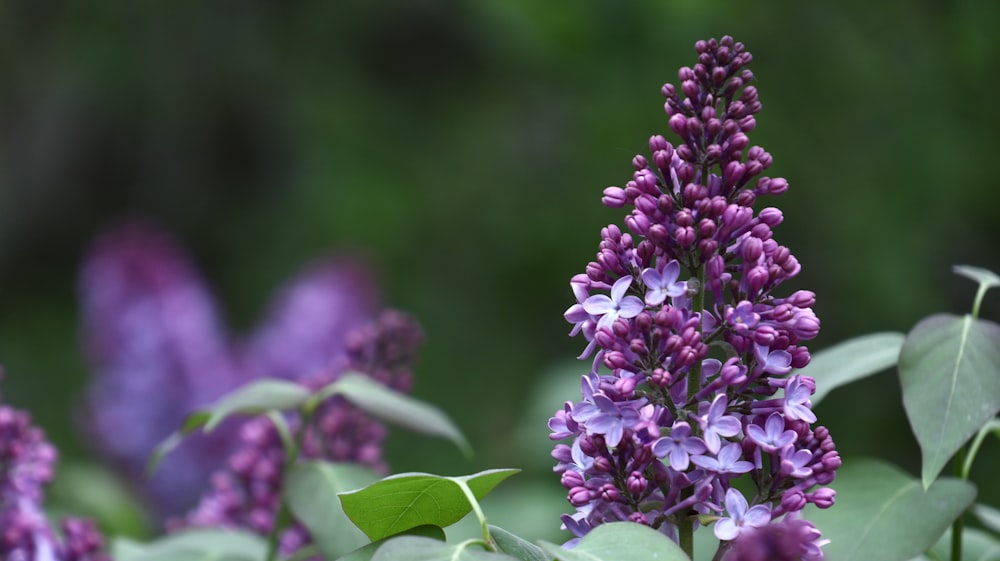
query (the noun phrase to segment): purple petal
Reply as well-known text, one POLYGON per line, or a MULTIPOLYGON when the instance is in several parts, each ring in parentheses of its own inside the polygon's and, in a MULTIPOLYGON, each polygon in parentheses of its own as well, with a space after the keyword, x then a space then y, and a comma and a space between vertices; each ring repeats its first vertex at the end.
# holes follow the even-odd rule
POLYGON ((714 528, 714 534, 719 540, 726 541, 735 539, 739 534, 739 528, 733 520, 729 518, 722 518, 717 521, 714 528))
POLYGON ((628 275, 617 280, 613 286, 611 292, 611 299, 615 302, 621 302, 631 284, 633 277, 628 275))
POLYGON ((635 296, 626 296, 619 305, 620 311, 619 316, 627 319, 635 317, 644 310, 645 306, 641 299, 635 296))
POLYGON ((748 508, 748 504, 744 496, 738 490, 731 488, 727 490, 724 501, 726 510, 730 517, 737 520, 741 520, 748 508))
POLYGON ((771 515, 769 507, 761 504, 752 507, 743 515, 743 527, 760 527, 770 523, 771 515))
POLYGON ((583 308, 588 314, 595 315, 602 315, 616 310, 618 308, 609 296, 601 294, 597 294, 589 297, 582 304, 583 308))

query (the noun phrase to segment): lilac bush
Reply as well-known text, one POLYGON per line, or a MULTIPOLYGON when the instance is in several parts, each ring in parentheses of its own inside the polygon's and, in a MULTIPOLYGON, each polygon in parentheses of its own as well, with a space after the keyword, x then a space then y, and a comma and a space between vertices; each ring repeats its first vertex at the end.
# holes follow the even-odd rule
POLYGON ((809 503, 825 509, 833 504, 834 492, 828 486, 841 462, 828 430, 815 424, 809 398, 816 385, 811 378, 791 373, 809 363, 810 354, 804 342, 815 338, 821 324, 812 310, 815 294, 802 289, 781 297, 777 287, 797 275, 801 267, 788 248, 775 241, 773 230, 784 218, 774 206, 754 211, 758 197, 782 195, 789 187, 786 179, 762 175, 773 164, 771 155, 748 140, 761 107, 746 47, 728 37, 697 42, 698 62, 679 71, 680 89, 669 83, 662 87, 669 127, 680 138, 674 145, 658 134, 649 139, 651 158, 635 155, 631 182, 604 190, 602 201, 606 207, 631 209, 625 218, 626 232, 614 224, 602 229, 598 255, 570 283, 577 301, 565 314, 574 335, 582 334, 588 344, 579 359, 593 358, 591 371, 582 378, 582 400, 567 403, 549 422, 553 440, 573 439, 552 451, 575 514, 563 516, 564 525, 579 539, 600 524, 625 520, 647 525, 676 540, 690 555, 692 531, 699 522, 714 522, 714 534, 723 542, 717 559, 752 560, 760 549, 794 552, 781 558, 821 559, 819 532, 798 514, 809 503), (737 477, 746 481, 746 495, 733 486, 737 477))
POLYGON ((159 516, 178 515, 196 502, 212 472, 223 466, 239 435, 239 423, 233 421, 208 435, 200 434, 188 439, 166 460, 168 465, 147 480, 145 468, 153 449, 180 424, 186 415, 250 380, 269 377, 307 381, 327 377, 347 360, 349 335, 376 317, 378 295, 368 270, 353 261, 327 259, 311 264, 281 289, 260 327, 241 340, 230 335, 223 323, 217 302, 191 260, 171 237, 147 222, 133 220, 107 230, 95 242, 83 262, 80 278, 82 333, 93 376, 88 392, 86 421, 92 441, 100 452, 132 482, 159 516))
MULTIPOLYGON (((226 467, 213 474, 210 488, 202 497, 198 505, 184 519, 172 521, 169 525, 174 531, 187 527, 232 528, 246 529, 266 537, 275 529, 282 500, 283 482, 289 459, 279 433, 270 418, 261 416, 242 424, 237 448, 229 458, 226 467)), ((422 343, 422 330, 413 319, 399 311, 385 310, 376 320, 349 333, 343 342, 344 354, 335 367, 305 383, 313 392, 338 379, 343 372, 354 371, 364 372, 384 386, 399 391, 409 391, 417 347, 422 343)), ((381 458, 381 446, 386 434, 385 426, 370 418, 339 396, 323 401, 303 428, 301 415, 291 414, 287 420, 294 433, 304 430, 299 457, 360 464, 384 473, 387 469, 381 458)), ((282 555, 292 555, 313 542, 302 523, 294 520, 286 527, 280 528, 279 551, 282 555)))
POLYGON ((52 481, 57 454, 56 449, 48 442, 42 429, 33 425, 29 414, 0 403, 0 559, 7 561, 109 561, 109 557, 103 553, 103 538, 92 521, 76 518, 66 518, 61 522, 62 538, 54 530, 44 512, 44 488, 52 481))

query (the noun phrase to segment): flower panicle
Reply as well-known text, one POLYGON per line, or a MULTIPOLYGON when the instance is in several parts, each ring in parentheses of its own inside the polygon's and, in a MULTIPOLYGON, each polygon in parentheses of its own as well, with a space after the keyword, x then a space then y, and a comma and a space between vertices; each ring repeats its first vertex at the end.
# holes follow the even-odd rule
POLYGON ((602 203, 611 208, 626 209, 625 230, 614 224, 603 228, 596 258, 570 281, 576 302, 564 313, 574 335, 582 335, 587 343, 580 359, 592 358, 592 370, 583 377, 581 401, 568 403, 550 420, 551 438, 573 442, 555 445, 556 468, 577 512, 563 517, 564 526, 578 537, 605 522, 629 520, 649 525, 678 540, 678 530, 696 515, 717 519, 714 530, 719 539, 729 544, 755 529, 794 519, 808 503, 825 509, 833 504, 835 492, 827 488, 841 462, 828 430, 816 423, 809 399, 816 382, 795 372, 811 360, 805 342, 815 338, 821 324, 812 309, 816 295, 804 289, 781 297, 778 286, 800 273, 800 262, 774 238, 773 229, 784 221, 781 211, 771 206, 755 210, 758 197, 783 194, 789 188, 786 179, 763 175, 772 165, 771 155, 748 139, 761 107, 753 73, 747 67, 753 55, 729 36, 696 43, 697 64, 679 70, 679 87, 667 83, 662 89, 669 128, 679 139, 674 145, 658 134, 649 139, 650 156, 634 156, 632 179, 623 186, 604 189, 602 203), (756 491, 749 502, 730 483, 741 476, 750 479, 756 491))

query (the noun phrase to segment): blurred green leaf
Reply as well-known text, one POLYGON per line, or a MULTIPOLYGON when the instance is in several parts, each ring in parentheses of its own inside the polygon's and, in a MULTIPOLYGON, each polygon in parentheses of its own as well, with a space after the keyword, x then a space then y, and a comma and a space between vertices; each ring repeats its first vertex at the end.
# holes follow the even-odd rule
POLYGON ((124 539, 115 540, 110 548, 111 557, 117 561, 258 561, 265 558, 267 548, 265 539, 246 531, 227 530, 191 529, 168 535, 158 540, 144 544, 124 539))
POLYGON ((989 270, 977 267, 965 265, 954 265, 953 272, 972 280, 987 288, 991 288, 1000 287, 1000 276, 989 270))
POLYGON ((417 526, 430 525, 444 528, 456 522, 473 509, 463 488, 477 500, 481 500, 499 483, 519 471, 515 469, 494 469, 467 476, 449 477, 419 473, 405 473, 387 477, 363 489, 339 495, 346 515, 374 541, 385 538, 417 526))
POLYGON ((984 527, 1000 535, 1000 510, 988 505, 981 504, 977 504, 972 507, 972 512, 984 527))
POLYGON ((309 397, 310 393, 308 389, 297 383, 279 379, 260 379, 245 385, 225 395, 205 411, 209 414, 204 427, 206 432, 212 431, 224 420, 234 414, 257 414, 272 410, 293 410, 302 406, 309 397))
POLYGON ((891 465, 876 460, 847 461, 839 470, 832 486, 837 490, 836 505, 832 508, 813 511, 808 517, 822 533, 822 538, 832 540, 823 548, 825 561, 906 561, 929 549, 940 537, 948 527, 974 500, 977 490, 970 483, 951 478, 941 478, 924 491, 920 482, 891 465))
POLYGON ((106 468, 96 464, 64 461, 59 464, 57 476, 49 492, 60 513, 84 512, 93 517, 106 533, 118 536, 126 536, 142 538, 147 536, 151 530, 146 524, 142 506, 125 485, 123 481, 106 468))
POLYGON ((598 526, 592 530, 572 549, 566 549, 558 545, 543 541, 539 542, 545 551, 560 561, 633 561, 637 560, 662 561, 689 561, 688 557, 678 545, 661 533, 646 526, 630 522, 617 522, 598 526))
POLYGON ((849 383, 878 373, 895 365, 905 336, 900 333, 888 332, 867 335, 851 339, 827 348, 813 354, 810 363, 802 369, 798 370, 799 374, 810 376, 816 380, 816 391, 810 399, 814 407, 832 390, 849 383))
MULTIPOLYGON (((369 543, 343 556, 336 559, 336 561, 370 561, 374 556, 378 549, 388 541, 395 538, 388 538, 374 542, 369 543)), ((421 536, 441 541, 445 541, 445 533, 440 527, 432 526, 419 526, 396 535, 399 536, 421 536)))
POLYGON ((471 456, 471 449, 461 432, 448 417, 437 408, 389 388, 360 373, 347 373, 315 394, 306 408, 312 408, 322 401, 334 395, 342 396, 358 408, 382 420, 419 432, 448 439, 461 449, 466 456, 471 456))
MULTIPOLYGON (((974 528, 964 528, 962 535, 962 561, 1000 561, 1000 540, 995 536, 974 528)), ((939 559, 948 560, 951 554, 951 532, 949 528, 932 549, 939 559)))
POLYGON ((286 500, 291 511, 308 529, 324 557, 332 559, 356 549, 367 543, 369 539, 348 519, 336 494, 361 488, 377 480, 377 475, 367 467, 353 464, 316 461, 298 462, 290 468, 285 478, 286 500))
POLYGON ((900 352, 899 372, 905 410, 922 452, 922 479, 925 489, 936 478, 945 464, 965 442, 1000 411, 1000 325, 967 315, 962 317, 946 314, 940 314, 924 319, 909 333, 900 352))
POLYGON ((551 561, 551 557, 546 554, 540 547, 502 528, 491 525, 489 527, 490 533, 500 552, 509 554, 521 561, 551 561))
POLYGON ((372 557, 372 561, 518 561, 517 559, 501 553, 496 553, 484 550, 482 541, 470 540, 454 544, 450 544, 429 538, 408 536, 400 536, 387 541, 372 557))

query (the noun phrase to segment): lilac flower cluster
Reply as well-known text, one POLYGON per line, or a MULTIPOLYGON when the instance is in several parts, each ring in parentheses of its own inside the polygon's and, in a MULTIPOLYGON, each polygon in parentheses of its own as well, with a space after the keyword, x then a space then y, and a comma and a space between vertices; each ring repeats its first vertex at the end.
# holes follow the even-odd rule
POLYGON ((553 440, 573 439, 554 448, 558 472, 577 513, 563 516, 565 526, 579 538, 599 523, 627 520, 648 525, 679 541, 699 519, 715 521, 714 534, 727 545, 729 559, 751 559, 753 539, 794 541, 802 559, 821 559, 817 530, 797 515, 809 503, 825 509, 833 504, 834 490, 827 488, 841 462, 827 429, 810 427, 817 419, 809 407, 814 380, 794 373, 811 359, 804 342, 816 337, 820 324, 812 310, 815 294, 802 290, 780 298, 772 292, 801 269, 793 254, 774 239, 772 229, 784 220, 780 209, 769 207, 754 211, 758 196, 784 194, 788 181, 762 175, 772 164, 772 155, 748 142, 761 106, 748 63, 753 59, 742 43, 726 38, 697 42, 698 63, 679 70, 680 90, 670 83, 662 87, 670 129, 681 138, 675 147, 660 135, 650 138, 651 160, 639 154, 632 161, 635 172, 626 186, 605 188, 602 203, 611 208, 632 208, 625 220, 629 233, 612 224, 602 229, 598 257, 570 282, 577 301, 564 315, 588 344, 580 359, 594 355, 592 371, 582 378, 582 401, 570 402, 549 421, 553 440), (752 482, 753 495, 745 496, 730 483, 744 475, 752 482))
MULTIPOLYGON (((280 504, 283 478, 288 460, 278 432, 268 417, 257 417, 241 427, 239 445, 228 461, 227 469, 216 472, 211 479, 211 489, 185 519, 173 521, 169 526, 174 530, 186 527, 242 528, 267 536, 274 527, 280 504)), ((346 338, 344 359, 326 373, 304 383, 314 391, 336 380, 344 371, 364 371, 379 382, 399 391, 409 390, 416 350, 422 341, 422 333, 416 322, 407 315, 387 309, 373 322, 351 332, 346 338)), ((319 406, 305 429, 300 458, 359 463, 385 472, 381 456, 381 445, 386 435, 385 427, 364 414, 339 397, 333 397, 319 406)), ((312 543, 308 531, 295 520, 280 535, 279 550, 282 555, 290 555, 312 543)), ((290 415, 287 420, 293 431, 298 432, 302 421, 298 415, 290 415)))
POLYGON ((109 561, 109 557, 103 553, 103 539, 92 522, 75 518, 64 519, 61 526, 63 538, 59 541, 43 511, 44 487, 52 480, 57 453, 55 449, 46 439, 43 431, 32 424, 28 413, 0 404, 0 559, 12 561, 109 561))
POLYGON ((132 220, 108 230, 97 239, 83 262, 80 279, 83 337, 94 378, 88 391, 86 425, 99 452, 110 460, 142 494, 159 517, 177 515, 194 505, 211 473, 223 465, 238 436, 239 423, 229 423, 208 435, 193 435, 174 451, 151 479, 146 479, 145 468, 153 448, 177 428, 186 414, 203 407, 242 384, 261 376, 305 380, 320 376, 345 355, 346 334, 374 318, 379 300, 367 270, 355 263, 329 259, 311 265, 285 285, 259 328, 244 339, 235 339, 227 331, 213 295, 187 255, 166 233, 143 221, 132 220))

